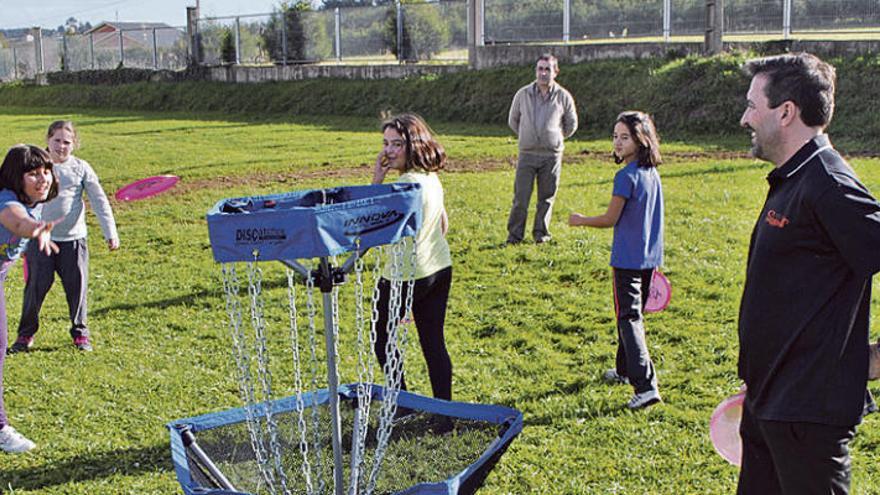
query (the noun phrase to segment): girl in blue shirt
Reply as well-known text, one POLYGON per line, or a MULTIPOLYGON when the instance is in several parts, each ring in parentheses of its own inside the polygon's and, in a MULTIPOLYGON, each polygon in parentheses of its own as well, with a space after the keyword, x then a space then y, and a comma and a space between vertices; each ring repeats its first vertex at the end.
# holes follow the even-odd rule
POLYGON ((574 213, 569 217, 569 226, 614 227, 611 260, 613 271, 615 312, 617 320, 618 344, 615 368, 607 371, 603 376, 608 382, 632 384, 635 394, 627 404, 630 409, 644 408, 660 401, 656 373, 646 345, 643 317, 643 309, 649 293, 653 271, 663 263, 663 233, 664 213, 662 187, 657 167, 661 162, 658 137, 651 117, 643 112, 631 111, 619 114, 613 132, 614 159, 617 164, 626 163, 615 175, 612 197, 606 212, 602 215, 589 217, 574 213))
POLYGON ((3 402, 3 365, 6 353, 8 331, 7 324, 4 292, 6 275, 11 264, 22 254, 29 239, 35 239, 40 250, 47 253, 59 251, 50 238, 53 222, 41 221, 38 205, 58 195, 58 184, 54 175, 52 162, 47 152, 33 145, 16 145, 9 150, 0 168, 0 450, 11 453, 27 452, 36 445, 9 425, 3 402))

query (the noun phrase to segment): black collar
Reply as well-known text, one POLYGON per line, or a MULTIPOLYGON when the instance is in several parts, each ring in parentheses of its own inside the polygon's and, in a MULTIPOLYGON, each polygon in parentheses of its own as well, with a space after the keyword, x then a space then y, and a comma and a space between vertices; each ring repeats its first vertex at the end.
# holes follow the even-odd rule
POLYGON ((796 174, 817 151, 821 148, 830 146, 830 141, 828 135, 823 133, 816 136, 804 145, 790 158, 780 167, 774 169, 768 174, 767 179, 771 184, 776 184, 796 174))

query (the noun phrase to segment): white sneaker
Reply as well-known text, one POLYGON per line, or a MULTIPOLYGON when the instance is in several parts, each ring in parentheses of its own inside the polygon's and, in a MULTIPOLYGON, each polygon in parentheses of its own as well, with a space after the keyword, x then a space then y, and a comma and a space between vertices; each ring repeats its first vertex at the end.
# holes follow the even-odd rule
POLYGON ((10 453, 23 453, 29 451, 35 447, 35 443, 28 439, 18 432, 11 425, 7 425, 0 430, 0 450, 10 453))
POLYGON ((606 371, 603 375, 603 380, 609 383, 614 384, 629 384, 628 378, 620 374, 613 368, 606 371))
POLYGON ((653 389, 642 393, 636 393, 627 404, 628 408, 633 410, 647 407, 661 401, 661 397, 658 390, 653 389))

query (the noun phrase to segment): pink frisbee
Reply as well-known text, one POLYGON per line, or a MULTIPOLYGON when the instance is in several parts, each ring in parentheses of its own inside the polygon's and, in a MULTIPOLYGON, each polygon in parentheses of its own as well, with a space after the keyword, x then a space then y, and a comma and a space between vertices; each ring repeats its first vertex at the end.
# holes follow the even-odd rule
POLYGON ((655 269, 652 278, 648 298, 645 305, 644 311, 647 313, 652 313, 664 310, 669 304, 671 297, 671 286, 669 281, 660 271, 655 269))
POLYGON ((169 189, 175 185, 179 181, 179 177, 171 175, 160 175, 139 180, 128 185, 117 191, 115 195, 116 199, 122 201, 131 201, 144 199, 156 195, 169 189))
POLYGON ((733 465, 740 466, 742 454, 742 443, 739 430, 745 393, 741 392, 724 399, 715 409, 711 417, 709 427, 710 438, 715 449, 723 458, 733 465))

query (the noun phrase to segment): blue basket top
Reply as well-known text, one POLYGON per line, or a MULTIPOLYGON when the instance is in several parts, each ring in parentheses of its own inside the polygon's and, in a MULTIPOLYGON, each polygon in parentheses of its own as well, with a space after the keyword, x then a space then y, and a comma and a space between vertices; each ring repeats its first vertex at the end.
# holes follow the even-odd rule
POLYGON ((289 260, 330 256, 396 242, 405 237, 417 235, 422 222, 421 186, 414 183, 392 183, 380 185, 349 186, 299 191, 262 196, 231 198, 219 201, 207 214, 210 242, 215 260, 219 262, 289 260))

